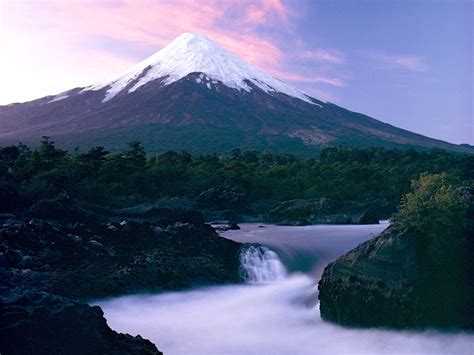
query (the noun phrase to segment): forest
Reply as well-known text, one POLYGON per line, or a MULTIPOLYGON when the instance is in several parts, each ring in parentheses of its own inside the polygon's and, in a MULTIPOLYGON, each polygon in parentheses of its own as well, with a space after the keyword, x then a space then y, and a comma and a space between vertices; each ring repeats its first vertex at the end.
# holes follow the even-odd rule
POLYGON ((0 207, 3 211, 20 211, 38 200, 55 198, 63 194, 86 203, 119 207, 177 197, 186 197, 194 199, 202 192, 213 187, 225 187, 244 194, 249 203, 264 201, 282 201, 290 199, 324 197, 336 200, 365 202, 383 199, 395 211, 403 195, 410 191, 410 182, 424 173, 436 174, 446 173, 453 182, 471 184, 474 179, 474 156, 458 154, 436 149, 429 151, 403 150, 379 148, 358 149, 354 148, 326 148, 312 158, 300 159, 291 154, 275 155, 268 150, 263 152, 234 150, 228 155, 207 154, 193 155, 185 151, 170 151, 160 154, 147 154, 140 143, 135 141, 128 144, 128 149, 122 152, 110 152, 99 146, 82 153, 79 149, 71 152, 60 149, 47 136, 35 150, 22 144, 0 148, 0 197, 3 202, 0 207))

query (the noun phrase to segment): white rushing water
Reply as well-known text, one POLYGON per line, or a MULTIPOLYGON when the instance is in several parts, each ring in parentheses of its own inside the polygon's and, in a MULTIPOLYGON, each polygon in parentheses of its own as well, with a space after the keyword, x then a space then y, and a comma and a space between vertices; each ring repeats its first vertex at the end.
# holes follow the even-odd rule
POLYGON ((386 226, 328 226, 288 227, 244 225, 242 230, 223 233, 225 237, 242 242, 258 242, 269 247, 251 247, 241 254, 242 267, 246 270, 248 284, 211 287, 152 295, 138 295, 121 297, 99 302, 111 327, 117 331, 138 334, 150 339, 166 354, 303 354, 474 354, 474 335, 460 332, 452 333, 433 331, 418 332, 344 328, 322 321, 319 315, 317 300, 317 282, 322 269, 326 263, 382 230, 386 226))
POLYGON ((240 261, 245 273, 244 278, 245 282, 251 284, 257 284, 273 282, 284 279, 287 275, 287 271, 279 258, 275 252, 264 246, 250 246, 241 252, 240 261))

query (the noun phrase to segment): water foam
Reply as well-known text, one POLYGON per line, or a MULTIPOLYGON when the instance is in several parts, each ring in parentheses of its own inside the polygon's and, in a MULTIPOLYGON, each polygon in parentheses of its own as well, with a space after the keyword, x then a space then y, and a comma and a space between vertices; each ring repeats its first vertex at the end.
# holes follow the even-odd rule
POLYGON ((244 278, 247 283, 253 284, 273 282, 284 279, 287 275, 287 271, 276 253, 268 248, 263 246, 249 246, 242 251, 240 257, 241 266, 244 272, 244 278))
MULTIPOLYGON (((98 302, 103 309, 109 325, 116 330, 132 334, 139 334, 153 341, 164 353, 174 355, 259 355, 263 354, 282 355, 294 354, 303 355, 362 354, 366 355, 395 354, 474 354, 474 334, 461 332, 419 331, 393 331, 381 329, 354 329, 341 327, 322 321, 316 302, 318 273, 316 277, 301 273, 288 273, 276 253, 267 247, 251 245, 241 252, 242 268, 250 285, 234 285, 218 286, 175 292, 168 292, 155 295, 138 295, 115 298, 98 302)), ((311 250, 332 259, 365 240, 384 226, 355 226, 265 227, 241 225, 241 230, 231 232, 234 239, 246 243, 260 243, 274 241, 274 246, 280 252, 283 246, 291 245, 305 253, 311 250)))

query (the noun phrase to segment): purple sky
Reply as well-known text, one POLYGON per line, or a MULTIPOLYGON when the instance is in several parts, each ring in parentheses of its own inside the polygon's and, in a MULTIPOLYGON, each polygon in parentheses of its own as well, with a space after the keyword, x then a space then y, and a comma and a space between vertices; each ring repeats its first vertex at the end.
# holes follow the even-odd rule
POLYGON ((32 1, 0 0, 0 38, 3 49, 0 58, 0 75, 1 79, 0 104, 29 100, 112 78, 158 50, 182 32, 201 32, 256 66, 320 99, 327 100, 403 128, 451 142, 474 144, 472 47, 473 39, 473 5, 471 0, 420 1, 388 0, 285 0, 202 0, 144 1, 136 0, 108 1, 38 0, 32 1))

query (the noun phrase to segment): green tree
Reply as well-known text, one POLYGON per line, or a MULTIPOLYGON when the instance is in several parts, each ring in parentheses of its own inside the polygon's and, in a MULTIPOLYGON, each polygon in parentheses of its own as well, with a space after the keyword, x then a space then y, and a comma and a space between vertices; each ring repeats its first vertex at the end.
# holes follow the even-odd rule
POLYGON ((132 141, 128 143, 128 149, 125 153, 124 155, 133 166, 138 168, 142 168, 145 166, 146 160, 146 154, 144 149, 140 142, 136 141, 132 141))

